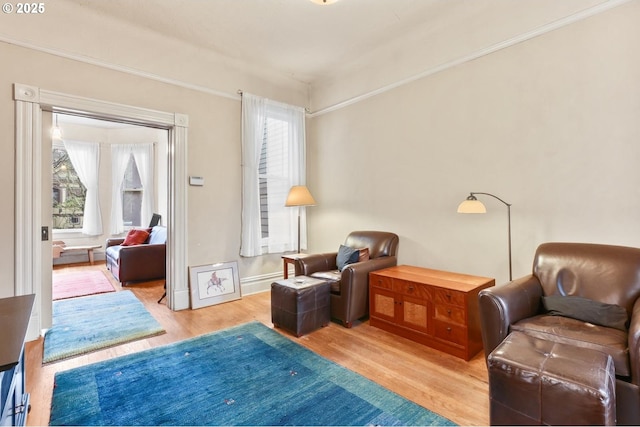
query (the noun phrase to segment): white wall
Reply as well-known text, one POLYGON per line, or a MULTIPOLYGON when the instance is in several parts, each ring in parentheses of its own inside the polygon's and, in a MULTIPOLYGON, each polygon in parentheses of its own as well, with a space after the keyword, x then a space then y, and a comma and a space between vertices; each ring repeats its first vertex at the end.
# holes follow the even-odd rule
POLYGON ((332 112, 314 117, 309 126, 309 186, 319 205, 308 209, 311 252, 336 250, 348 232, 355 229, 382 229, 400 234, 399 262, 493 277, 500 283, 508 280, 506 207, 492 198, 482 198, 489 212, 485 215, 458 215, 455 208, 472 191, 493 193, 512 204, 514 278, 529 273, 535 248, 544 241, 575 241, 640 246, 639 196, 640 116, 640 2, 632 2, 574 24, 332 112))

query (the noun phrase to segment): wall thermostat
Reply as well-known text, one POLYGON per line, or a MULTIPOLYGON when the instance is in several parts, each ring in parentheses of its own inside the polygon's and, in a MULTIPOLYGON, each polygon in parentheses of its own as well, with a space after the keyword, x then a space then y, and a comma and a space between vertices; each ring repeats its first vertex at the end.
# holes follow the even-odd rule
POLYGON ((204 184, 204 178, 199 176, 190 176, 189 179, 189 184, 193 186, 203 186, 204 184))

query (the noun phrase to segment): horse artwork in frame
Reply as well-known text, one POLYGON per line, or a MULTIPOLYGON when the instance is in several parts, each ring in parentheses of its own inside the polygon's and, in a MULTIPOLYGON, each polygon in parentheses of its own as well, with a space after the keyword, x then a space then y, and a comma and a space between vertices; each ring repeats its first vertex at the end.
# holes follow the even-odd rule
POLYGON ((235 300, 241 299, 241 293, 237 261, 228 262, 190 267, 190 278, 191 308, 195 309, 235 300))

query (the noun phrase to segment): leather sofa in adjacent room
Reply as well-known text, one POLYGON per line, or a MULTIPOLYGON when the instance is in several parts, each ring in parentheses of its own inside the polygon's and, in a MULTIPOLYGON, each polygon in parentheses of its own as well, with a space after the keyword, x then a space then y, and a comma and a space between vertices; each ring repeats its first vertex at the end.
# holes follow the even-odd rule
POLYGON ((154 226, 148 232, 148 237, 143 242, 135 241, 129 245, 129 237, 135 233, 140 236, 144 230, 135 230, 125 238, 112 238, 106 240, 106 265, 116 280, 123 286, 136 282, 164 279, 166 275, 166 244, 167 232, 165 226, 154 226))

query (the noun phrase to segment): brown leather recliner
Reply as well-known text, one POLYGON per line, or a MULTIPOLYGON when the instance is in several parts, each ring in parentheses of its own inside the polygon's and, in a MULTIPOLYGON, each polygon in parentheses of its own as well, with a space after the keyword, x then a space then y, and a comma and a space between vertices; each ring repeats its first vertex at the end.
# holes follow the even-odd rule
POLYGON ((369 260, 349 264, 340 272, 337 268, 337 252, 311 255, 295 260, 295 274, 328 279, 331 283, 331 317, 340 321, 348 328, 352 327, 352 322, 368 315, 369 311, 368 281, 369 277, 369 272, 397 265, 397 251, 400 237, 393 233, 377 231, 354 231, 347 236, 344 245, 356 249, 369 248, 369 260))
MULTIPOLYGON (((485 289, 479 295, 482 335, 486 358, 513 331, 519 331, 537 338, 584 348, 595 349, 611 356, 614 362, 616 377, 616 405, 617 424, 640 425, 640 249, 628 247, 578 243, 546 243, 539 246, 535 255, 532 274, 512 281, 501 286, 485 289), (575 296, 601 303, 618 305, 626 309, 629 319, 627 331, 586 322, 574 317, 551 315, 545 308, 542 298, 555 295, 575 296)), ((562 410, 562 402, 558 402, 558 410, 562 410)))
POLYGON ((135 282, 162 279, 166 277, 166 227, 162 226, 154 226, 151 230, 148 240, 144 244, 129 246, 121 246, 125 238, 113 238, 107 239, 106 244, 105 256, 107 269, 110 270, 115 279, 125 286, 130 283, 135 282))

